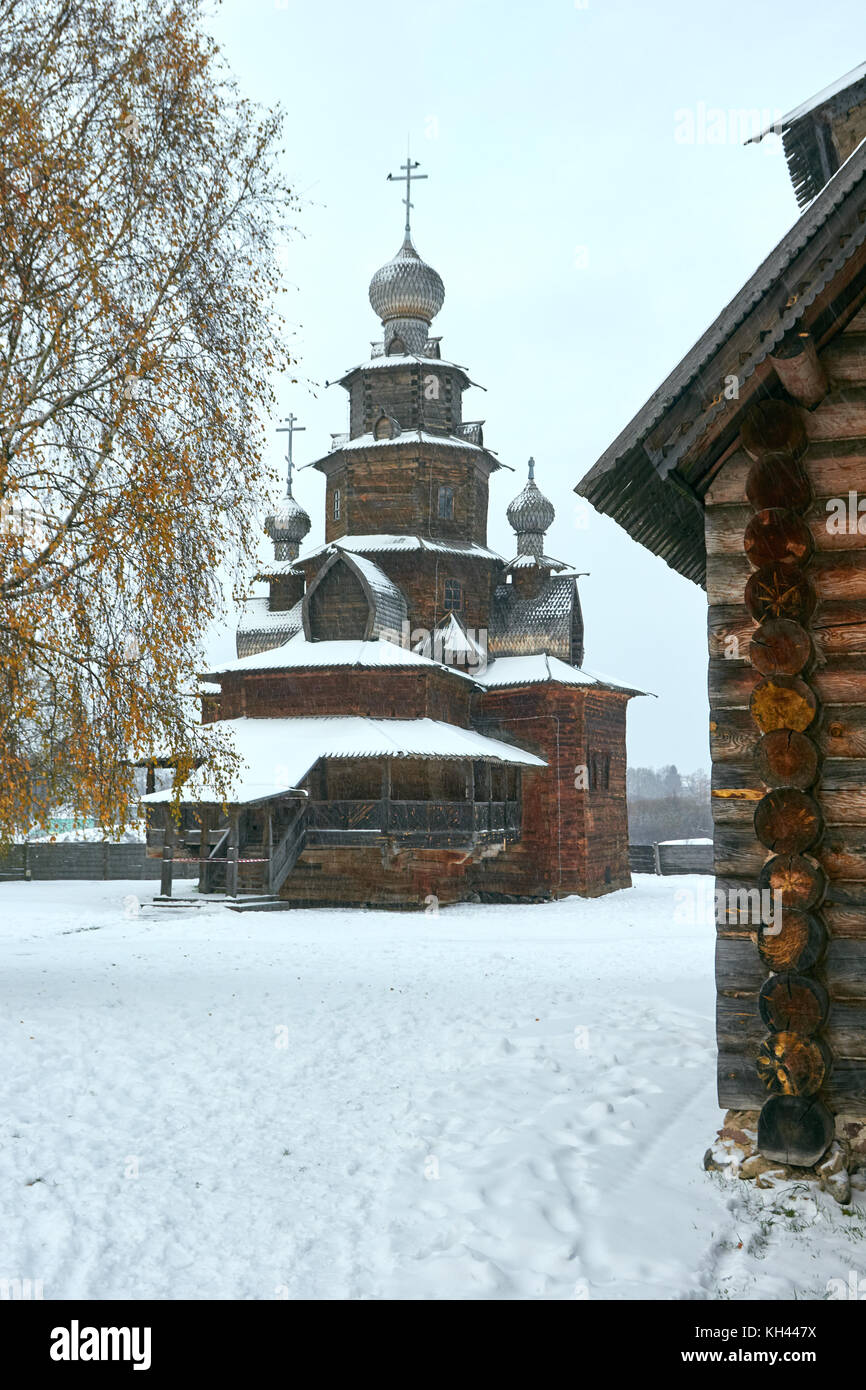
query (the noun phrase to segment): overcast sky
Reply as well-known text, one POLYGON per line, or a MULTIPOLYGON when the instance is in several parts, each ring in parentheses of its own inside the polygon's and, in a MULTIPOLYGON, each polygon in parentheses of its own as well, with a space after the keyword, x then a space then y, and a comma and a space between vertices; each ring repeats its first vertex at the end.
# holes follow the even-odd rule
MULTIPOLYGON (((485 419, 485 441, 516 474, 503 470, 492 479, 488 543, 507 556, 515 550, 504 508, 525 481, 526 459, 535 455, 537 481, 557 507, 547 552, 590 573, 579 584, 586 627, 586 667, 657 695, 629 706, 629 760, 636 765, 708 766, 705 595, 576 497, 572 488, 793 223, 798 211, 778 137, 743 147, 741 131, 752 119, 769 123, 863 60, 863 0, 786 0, 785 5, 736 0, 717 6, 680 0, 534 0, 362 0, 223 0, 212 26, 244 90, 264 103, 281 102, 287 110, 285 169, 301 200, 288 266, 293 287, 284 308, 295 329, 299 383, 279 382, 280 415, 293 410, 307 429, 296 438, 296 460, 302 464, 327 452, 330 433, 348 428, 345 392, 323 385, 368 356, 369 343, 382 333, 366 297, 370 277, 401 245, 402 190, 384 179, 405 160, 407 139, 428 180, 414 192, 414 244, 445 280, 446 304, 434 323, 445 356, 464 364, 481 387, 464 397, 465 419, 485 419)), ((324 478, 312 469, 298 476, 295 492, 314 520, 309 543, 322 539, 324 478)), ((211 655, 234 656, 233 633, 213 632, 211 655)), ((273 460, 283 452, 274 433, 273 460)))

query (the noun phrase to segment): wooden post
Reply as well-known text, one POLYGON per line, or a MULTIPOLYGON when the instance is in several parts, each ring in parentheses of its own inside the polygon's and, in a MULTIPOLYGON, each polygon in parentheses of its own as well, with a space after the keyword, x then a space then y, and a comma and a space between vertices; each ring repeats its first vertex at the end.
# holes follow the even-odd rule
POLYGON ((156 790, 155 783, 155 763, 151 761, 147 763, 146 772, 146 794, 151 794, 156 790))
POLYGON ((273 866, 272 862, 273 850, 273 819, 271 806, 269 803, 265 811, 265 826, 264 847, 265 857, 267 861, 266 865, 265 876, 267 891, 272 892, 272 878, 273 866))
POLYGON ((205 894, 208 890, 208 858, 210 850, 209 840, 211 820, 211 809, 207 806, 200 806, 199 812, 201 827, 201 834, 199 850, 199 891, 205 894))
POLYGON ((172 895, 172 864, 174 852, 174 823, 170 808, 166 808, 165 819, 165 829, 162 856, 160 895, 169 899, 172 895))
POLYGON ((392 774, 390 758, 386 758, 383 763, 381 792, 383 808, 383 831, 387 831, 390 825, 391 813, 392 774))
POLYGON ((230 834, 227 852, 226 877, 226 891, 228 896, 237 897, 238 884, 239 830, 239 813, 236 809, 229 812, 230 824, 230 834))

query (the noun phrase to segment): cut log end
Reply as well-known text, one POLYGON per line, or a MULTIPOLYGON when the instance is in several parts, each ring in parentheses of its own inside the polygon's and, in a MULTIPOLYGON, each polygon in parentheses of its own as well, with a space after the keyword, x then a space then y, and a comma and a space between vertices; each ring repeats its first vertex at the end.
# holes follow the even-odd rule
POLYGON ((824 1083, 830 1067, 830 1052, 822 1040, 804 1037, 794 1032, 782 1032, 768 1035, 760 1045, 756 1061, 756 1068, 760 1081, 774 1094, 797 1096, 815 1096, 824 1083))
POLYGON ((768 969, 778 973, 789 971, 803 972, 811 969, 820 959, 826 947, 827 933, 821 920, 813 914, 796 909, 782 909, 779 920, 761 924, 757 933, 757 948, 762 961, 768 969))
POLYGON ((768 455, 786 452, 795 458, 801 457, 807 446, 807 434, 801 410, 791 402, 769 399, 757 403, 750 408, 744 419, 741 434, 742 444, 749 457, 755 460, 762 459, 768 455))
POLYGON ((767 733, 761 738, 756 751, 756 768, 761 779, 769 788, 794 787, 804 790, 812 786, 818 776, 818 754, 816 746, 808 736, 803 733, 784 728, 767 733))
POLYGON ((835 1131, 833 1116, 824 1104, 816 1098, 779 1095, 770 1097, 764 1104, 759 1115, 758 1134, 758 1147, 763 1156, 772 1160, 799 1167, 811 1167, 823 1157, 834 1137, 835 1131))
POLYGON ((767 848, 777 853, 801 853, 815 845, 821 836, 822 828, 821 813, 817 804, 806 792, 793 788, 782 788, 769 792, 756 807, 754 818, 755 833, 760 842, 767 848))
POLYGON ((745 590, 745 602, 752 616, 759 622, 769 618, 784 618, 803 625, 808 623, 815 609, 816 599, 814 591, 805 573, 795 565, 780 562, 765 565, 754 571, 747 582, 745 590))
POLYGON ((826 887, 826 878, 820 866, 812 860, 800 855, 783 854, 772 857, 762 866, 758 878, 758 889, 779 893, 783 912, 789 909, 807 910, 816 906, 821 901, 826 887))
POLYGON ((811 1037, 822 1028, 827 1019, 829 1011, 829 999, 826 989, 816 980, 809 976, 790 972, 772 976, 763 984, 758 997, 758 1008, 762 1021, 772 1033, 793 1032, 806 1037, 811 1037))
POLYGON ((799 515, 789 508, 774 507, 760 510, 748 521, 744 536, 744 550, 750 562, 756 567, 777 562, 800 564, 807 562, 813 551, 813 538, 810 529, 799 515))
POLYGON ((809 634, 798 622, 784 618, 766 618, 751 637, 749 656, 752 665, 763 675, 783 674, 788 675, 798 675, 806 666, 812 657, 812 642, 809 634))
POLYGON ((818 707, 817 698, 813 690, 800 678, 781 675, 764 678, 753 690, 750 699, 750 713, 763 734, 779 730, 791 730, 802 733, 813 723, 818 707))

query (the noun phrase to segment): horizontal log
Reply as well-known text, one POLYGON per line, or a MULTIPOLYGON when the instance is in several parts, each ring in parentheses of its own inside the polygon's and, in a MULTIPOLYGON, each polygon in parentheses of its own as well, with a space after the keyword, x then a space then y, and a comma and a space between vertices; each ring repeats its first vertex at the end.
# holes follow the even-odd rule
MULTIPOLYGON (((866 940, 866 881, 852 880, 835 880, 829 882, 819 915, 825 923, 832 940, 842 939, 855 941, 866 940)), ((719 934, 731 939, 750 940, 750 934, 754 932, 755 910, 749 906, 748 892, 755 890, 755 878, 718 873, 713 881, 713 892, 721 894, 719 934)))
POLYGON ((846 439, 866 439, 866 389, 847 386, 842 391, 830 393, 814 411, 805 414, 804 419, 806 434, 809 445, 829 440, 836 441, 846 439))
MULTIPOLYGON (((741 817, 737 819, 730 814, 731 802, 722 803, 724 819, 719 819, 720 805, 714 799, 714 866, 717 875, 755 880, 764 867, 769 853, 755 836, 754 827, 741 817)), ((828 891, 833 901, 847 901, 835 896, 839 891, 839 881, 853 885, 866 882, 866 827, 827 825, 821 843, 809 853, 829 880, 828 891)))
MULTIPOLYGON (((810 444, 801 462, 811 484, 815 499, 845 496, 849 489, 858 487, 866 468, 866 434, 860 437, 824 440, 810 444)), ((747 504, 746 483, 752 464, 744 450, 740 449, 730 455, 707 491, 705 499, 708 515, 715 507, 747 504)))
MULTIPOLYGON (((833 602, 866 600, 866 549, 815 552, 804 572, 815 591, 818 602, 829 601, 833 602)), ((726 555, 707 556, 707 594, 710 605, 742 604, 747 587, 755 573, 745 555, 726 555)), ((772 616, 792 616, 781 612, 772 616)))
MULTIPOLYGON (((721 994, 717 996, 716 1018, 719 1051, 745 1054, 755 1058, 767 1030, 759 1011, 757 994, 736 996, 721 994)), ((832 1052, 834 1059, 853 1058, 866 1058, 866 1001, 833 1001, 827 1022, 822 1034, 832 1052)))
MULTIPOLYGON (((787 766, 779 761, 780 779, 776 780, 761 759, 762 741, 754 749, 751 757, 714 762, 711 779, 711 797, 717 823, 743 824, 749 820, 765 792, 776 786, 802 786, 803 791, 809 787, 820 804, 826 825, 866 825, 866 761, 859 759, 825 758, 819 770, 817 766, 818 753, 811 747, 809 760, 803 755, 799 761, 787 766)), ((790 734, 791 738, 807 740, 809 736, 790 734)), ((769 740, 778 736, 774 734, 765 737, 769 740)))
MULTIPOLYGON (((866 1003, 866 939, 849 939, 828 937, 824 944, 824 952, 813 959, 821 961, 819 972, 833 1003, 866 1003)), ((767 977, 767 968, 759 953, 754 940, 746 936, 720 935, 716 939, 715 966, 717 990, 731 997, 756 997, 767 977)), ((812 915, 814 922, 820 927, 820 917, 812 915)), ((783 913, 783 934, 786 915, 783 913)))
MULTIPOLYGON (((808 684, 815 693, 822 706, 862 706, 866 714, 866 655, 855 655, 828 658, 824 665, 815 667, 808 672, 808 684)), ((708 675, 708 693, 713 720, 718 724, 720 710, 744 708, 748 709, 753 691, 761 679, 760 674, 744 661, 710 661, 708 675)), ((826 720, 819 718, 809 729, 810 736, 815 736, 820 747, 820 738, 816 732, 821 721, 829 727, 840 722, 832 713, 827 713, 826 720)), ((842 740, 845 733, 831 735, 842 740)), ((840 741, 840 756, 843 745, 840 741)))
MULTIPOLYGON (((827 497, 814 497, 802 519, 810 534, 813 548, 816 552, 860 551, 866 549, 866 512, 860 513, 850 507, 848 493, 857 486, 851 479, 846 479, 846 489, 833 492, 827 497), (839 499, 846 503, 842 529, 838 526, 839 508, 835 505, 828 507, 828 502, 838 503, 839 499)), ((711 508, 705 515, 705 537, 707 554, 715 557, 723 555, 740 556, 747 552, 745 542, 748 528, 755 514, 750 505, 736 504, 711 508)))
MULTIPOLYGON (((766 1091, 758 1078, 756 1067, 757 1051, 751 1053, 735 1050, 720 1050, 718 1058, 718 1098, 721 1109, 759 1109, 766 1098, 766 1091)), ((859 1110, 866 1104, 866 1059, 831 1057, 830 1071, 821 1093, 828 1105, 838 1112, 846 1109, 859 1110)))
POLYGON ((837 385, 850 384, 866 386, 866 333, 853 331, 840 334, 820 352, 819 356, 832 387, 837 385))

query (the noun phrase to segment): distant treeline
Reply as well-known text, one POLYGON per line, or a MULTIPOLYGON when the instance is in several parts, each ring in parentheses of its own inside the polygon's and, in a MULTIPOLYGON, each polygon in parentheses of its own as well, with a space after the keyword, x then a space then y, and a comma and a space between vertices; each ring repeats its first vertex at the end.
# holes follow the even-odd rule
POLYGON ((627 788, 630 844, 644 844, 673 839, 711 838, 713 833, 710 797, 710 776, 704 769, 682 775, 674 765, 658 768, 635 767, 627 770, 627 788))

